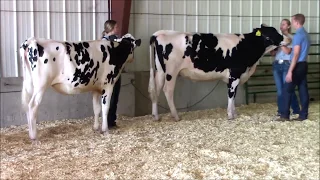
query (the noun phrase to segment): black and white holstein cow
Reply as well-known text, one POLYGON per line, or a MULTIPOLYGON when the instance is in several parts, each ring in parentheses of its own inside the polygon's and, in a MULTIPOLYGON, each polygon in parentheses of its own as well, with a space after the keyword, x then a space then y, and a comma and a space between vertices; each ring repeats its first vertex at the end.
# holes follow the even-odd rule
POLYGON ((252 33, 242 34, 228 34, 196 33, 190 33, 165 30, 161 30, 154 33, 150 40, 150 77, 148 90, 152 101, 152 114, 155 120, 159 120, 157 105, 158 97, 162 88, 166 97, 173 118, 178 121, 179 117, 174 104, 173 97, 176 81, 178 75, 191 79, 193 81, 208 81, 221 80, 227 83, 228 91, 228 119, 233 119, 236 117, 235 106, 235 98, 238 85, 245 83, 255 71, 259 59, 265 54, 281 44, 287 44, 288 42, 283 41, 283 36, 279 34, 275 28, 266 26, 262 24, 260 28, 253 29, 252 33), (154 66, 156 71, 154 73, 154 66))
POLYGON ((141 45, 141 39, 136 40, 131 34, 127 34, 122 37, 114 41, 101 40, 74 42, 55 41, 55 40, 31 37, 22 44, 20 48, 20 52, 23 68, 23 76, 22 103, 27 115, 29 130, 29 136, 31 140, 37 140, 37 136, 36 125, 38 109, 44 93, 47 88, 51 86, 58 92, 64 94, 77 94, 85 92, 92 92, 93 96, 94 122, 93 129, 97 131, 99 127, 98 118, 102 108, 102 124, 101 131, 106 134, 108 133, 107 115, 109 110, 109 105, 114 85, 123 69, 125 64, 133 61, 133 55, 135 48, 141 45), (102 103, 100 106, 100 100, 102 103))

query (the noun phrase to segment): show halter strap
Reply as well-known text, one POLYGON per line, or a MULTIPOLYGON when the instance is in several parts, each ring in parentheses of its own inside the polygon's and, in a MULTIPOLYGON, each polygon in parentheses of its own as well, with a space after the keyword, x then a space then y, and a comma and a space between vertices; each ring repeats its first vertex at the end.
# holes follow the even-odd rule
POLYGON ((270 38, 268 36, 262 35, 260 30, 257 30, 255 35, 261 37, 259 36, 263 36, 265 40, 270 41, 274 44, 274 41, 270 38))

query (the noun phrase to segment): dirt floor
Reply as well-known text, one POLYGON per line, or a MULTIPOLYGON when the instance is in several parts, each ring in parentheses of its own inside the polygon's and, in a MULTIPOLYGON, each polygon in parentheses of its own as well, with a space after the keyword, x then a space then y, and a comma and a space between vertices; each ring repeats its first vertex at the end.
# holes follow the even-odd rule
POLYGON ((38 124, 39 139, 42 143, 37 146, 30 144, 27 126, 12 127, 1 129, 1 179, 138 179, 291 179, 306 179, 311 180, 319 179, 319 102, 311 103, 309 120, 302 122, 278 122, 272 121, 275 117, 276 108, 274 104, 253 104, 236 108, 240 117, 232 122, 227 120, 226 109, 216 109, 183 113, 179 113, 183 121, 174 122, 168 114, 162 115, 162 121, 158 122, 152 121, 150 116, 132 118, 122 117, 118 120, 119 129, 111 131, 106 137, 92 131, 93 121, 92 117, 79 120, 65 120, 38 124))

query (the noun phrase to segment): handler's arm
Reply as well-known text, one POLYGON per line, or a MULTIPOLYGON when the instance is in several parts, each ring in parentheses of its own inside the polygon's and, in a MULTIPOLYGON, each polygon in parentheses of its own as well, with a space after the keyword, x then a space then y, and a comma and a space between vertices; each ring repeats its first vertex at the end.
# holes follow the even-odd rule
POLYGON ((292 49, 289 47, 285 46, 281 46, 281 49, 284 53, 289 54, 290 54, 292 49))
POLYGON ((302 40, 303 40, 301 36, 297 36, 293 38, 292 46, 293 56, 291 60, 291 64, 289 68, 288 73, 292 73, 292 72, 295 67, 299 57, 300 53, 301 45, 300 47, 302 40))
POLYGON ((291 61, 291 64, 289 68, 288 72, 291 72, 291 74, 293 70, 296 65, 296 63, 297 63, 300 52, 300 45, 295 45, 293 48, 293 57, 291 61))

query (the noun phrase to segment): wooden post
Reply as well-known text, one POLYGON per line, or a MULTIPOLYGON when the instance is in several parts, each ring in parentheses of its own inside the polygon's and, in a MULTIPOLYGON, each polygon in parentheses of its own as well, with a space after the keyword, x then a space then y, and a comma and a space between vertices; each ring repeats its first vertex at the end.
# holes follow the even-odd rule
POLYGON ((129 24, 131 5, 131 0, 111 0, 111 19, 116 20, 119 28, 120 37, 121 36, 125 34, 128 33, 129 24))

